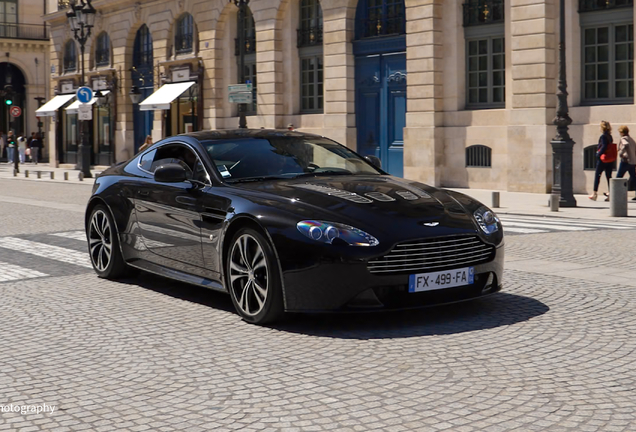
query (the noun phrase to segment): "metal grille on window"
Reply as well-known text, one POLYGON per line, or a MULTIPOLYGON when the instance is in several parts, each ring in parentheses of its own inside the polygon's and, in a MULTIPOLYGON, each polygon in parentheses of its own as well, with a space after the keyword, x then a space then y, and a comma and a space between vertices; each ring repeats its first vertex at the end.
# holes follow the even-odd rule
POLYGON ((365 29, 363 37, 373 37, 405 34, 405 21, 404 0, 367 0, 367 11, 364 26, 365 29))
POLYGON ((633 100, 634 92, 634 65, 633 24, 616 25, 612 24, 606 26, 584 29, 583 35, 584 41, 584 100, 591 101, 615 100, 627 102, 633 100))
POLYGON ((77 70, 76 53, 76 49, 74 40, 70 40, 65 44, 64 63, 63 65, 65 73, 71 72, 75 72, 77 70))
POLYGON ((194 28, 193 17, 188 12, 181 17, 177 23, 175 35, 175 50, 176 54, 192 53, 193 49, 193 40, 194 28))
POLYGON ((489 168, 492 167, 492 160, 491 156, 492 152, 491 148, 483 145, 474 145, 466 148, 466 167, 485 167, 489 168))
POLYGON ((463 26, 469 26, 504 22, 504 0, 468 0, 463 5, 463 26))
POLYGON ((468 48, 468 105, 487 104, 503 105, 505 102, 505 42, 503 37, 489 38, 475 40, 471 40, 467 42, 468 48))
POLYGON ((95 56, 95 62, 97 67, 104 66, 108 66, 110 63, 110 43, 108 35, 106 33, 102 33, 97 37, 95 56))
POLYGON ((600 10, 605 10, 633 6, 633 0, 579 0, 579 12, 586 12, 600 10))
MULTIPOLYGON (((252 13, 249 9, 247 9, 244 21, 245 47, 244 54, 252 54, 256 53, 256 44, 255 25, 252 13)), ((235 40, 235 55, 238 56, 239 54, 239 40, 238 36, 235 40)))
POLYGON ((322 9, 318 0, 302 0, 300 6, 300 27, 297 31, 297 48, 322 45, 323 41, 323 24, 322 9))
POLYGON ((596 170, 596 151, 597 145, 592 145, 584 148, 584 154, 583 152, 584 160, 584 170, 596 170))

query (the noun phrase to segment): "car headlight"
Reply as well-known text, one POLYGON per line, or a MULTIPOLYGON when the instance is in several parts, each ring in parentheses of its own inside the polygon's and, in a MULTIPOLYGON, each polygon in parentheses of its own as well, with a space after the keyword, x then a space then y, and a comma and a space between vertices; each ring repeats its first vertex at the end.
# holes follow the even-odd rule
POLYGON ((491 234, 497 232, 499 228, 499 219, 493 211, 486 207, 482 206, 474 212, 474 217, 481 229, 487 234, 491 234))
POLYGON ((334 240, 338 243, 354 246, 376 246, 380 243, 375 237, 365 232, 354 227, 338 223, 310 220, 306 220, 297 223, 297 227, 299 231, 310 239, 329 244, 333 244, 334 240))

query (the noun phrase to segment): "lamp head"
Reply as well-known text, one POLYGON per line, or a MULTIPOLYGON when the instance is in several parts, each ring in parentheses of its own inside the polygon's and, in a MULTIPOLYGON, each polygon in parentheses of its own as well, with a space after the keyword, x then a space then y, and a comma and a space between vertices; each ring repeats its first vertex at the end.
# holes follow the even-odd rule
POLYGON ((129 94, 131 101, 133 104, 137 104, 140 102, 141 98, 141 93, 138 87, 137 86, 133 86, 129 94))

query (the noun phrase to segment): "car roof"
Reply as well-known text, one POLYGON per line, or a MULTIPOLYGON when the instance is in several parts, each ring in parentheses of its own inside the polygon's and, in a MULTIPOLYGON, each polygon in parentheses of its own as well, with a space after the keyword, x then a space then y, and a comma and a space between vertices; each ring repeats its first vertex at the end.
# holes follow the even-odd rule
POLYGON ((264 139, 276 137, 284 137, 299 138, 304 137, 321 138, 321 135, 312 134, 284 129, 233 129, 229 130, 217 130, 201 131, 178 135, 195 138, 199 141, 214 140, 220 140, 244 138, 259 138, 264 139))

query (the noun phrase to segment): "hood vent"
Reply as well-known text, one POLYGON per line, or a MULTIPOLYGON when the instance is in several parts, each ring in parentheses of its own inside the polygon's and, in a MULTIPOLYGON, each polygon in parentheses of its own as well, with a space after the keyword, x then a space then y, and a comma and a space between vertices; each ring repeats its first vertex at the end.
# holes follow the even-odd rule
POLYGON ((355 193, 343 190, 325 186, 312 184, 307 183, 309 184, 295 185, 295 187, 314 191, 322 193, 327 195, 334 196, 350 201, 358 203, 363 203, 365 204, 374 202, 372 199, 366 198, 355 193))

